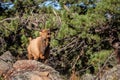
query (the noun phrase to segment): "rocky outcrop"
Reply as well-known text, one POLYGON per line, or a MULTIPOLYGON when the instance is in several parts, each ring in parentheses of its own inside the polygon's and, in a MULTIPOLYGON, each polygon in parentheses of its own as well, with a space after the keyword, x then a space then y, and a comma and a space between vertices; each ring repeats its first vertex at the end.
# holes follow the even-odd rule
POLYGON ((114 67, 108 71, 105 72, 102 77, 101 80, 120 80, 120 65, 118 65, 114 67))
POLYGON ((58 72, 49 66, 46 65, 40 62, 33 60, 21 60, 17 61, 14 65, 13 63, 13 68, 12 68, 7 72, 5 76, 4 76, 6 80, 62 80, 58 72))
MULTIPOLYGON (((89 73, 82 75, 84 76, 81 76, 80 80, 120 80, 120 65, 117 65, 113 67, 113 68, 106 71, 105 71, 104 75, 103 73, 100 78, 95 76, 96 75, 88 74, 89 73)), ((74 79, 73 78, 73 80, 74 80, 74 79)), ((77 78, 77 80, 78 80, 78 79, 77 78)))
POLYGON ((54 69, 53 68, 42 63, 34 60, 19 60, 14 63, 14 58, 8 50, 7 52, 6 52, 1 56, 0 57, 0 76, 1 76, 6 80, 62 80, 61 76, 59 74, 59 72, 58 72, 54 69))

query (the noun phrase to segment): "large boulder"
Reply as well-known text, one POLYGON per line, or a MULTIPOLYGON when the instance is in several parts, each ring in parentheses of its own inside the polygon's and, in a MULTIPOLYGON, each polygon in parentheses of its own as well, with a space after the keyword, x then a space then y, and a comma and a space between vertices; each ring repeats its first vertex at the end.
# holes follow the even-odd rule
POLYGON ((33 60, 19 60, 15 62, 16 63, 12 65, 14 66, 7 72, 5 76, 4 75, 5 80, 62 80, 62 79, 59 74, 59 72, 58 72, 51 67, 44 64, 40 62, 33 60))
POLYGON ((0 76, 4 75, 4 73, 5 75, 7 71, 11 68, 12 68, 12 64, 14 63, 14 58, 10 52, 8 51, 4 53, 2 53, 4 54, 0 56, 0 76))

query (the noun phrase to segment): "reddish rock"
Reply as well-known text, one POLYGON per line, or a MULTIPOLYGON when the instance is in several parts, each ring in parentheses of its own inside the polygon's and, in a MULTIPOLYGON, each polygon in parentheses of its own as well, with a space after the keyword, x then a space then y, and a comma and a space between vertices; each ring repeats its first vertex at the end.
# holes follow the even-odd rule
POLYGON ((40 62, 33 60, 21 60, 17 61, 14 65, 13 63, 13 68, 10 69, 5 76, 4 75, 5 80, 62 80, 62 79, 57 71, 52 68, 51 67, 44 64, 40 62))

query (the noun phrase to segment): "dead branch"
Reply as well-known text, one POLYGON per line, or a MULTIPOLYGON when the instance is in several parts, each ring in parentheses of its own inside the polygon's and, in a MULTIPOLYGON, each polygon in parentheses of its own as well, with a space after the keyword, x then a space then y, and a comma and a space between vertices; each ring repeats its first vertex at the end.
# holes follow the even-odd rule
POLYGON ((111 53, 105 61, 103 65, 98 72, 94 80, 96 80, 99 76, 103 70, 109 60, 113 57, 114 53, 112 53, 112 55, 111 53))
MULTIPOLYGON (((80 55, 81 57, 84 53, 84 47, 82 47, 82 50, 81 50, 79 55, 77 57, 72 67, 72 69, 75 69, 75 66, 79 59, 80 59, 80 55)), ((84 44, 84 40, 83 43, 82 41, 80 45, 83 45, 84 44)))
POLYGON ((18 19, 19 17, 18 16, 14 18, 6 18, 0 21, 0 23, 4 22, 5 21, 18 19))

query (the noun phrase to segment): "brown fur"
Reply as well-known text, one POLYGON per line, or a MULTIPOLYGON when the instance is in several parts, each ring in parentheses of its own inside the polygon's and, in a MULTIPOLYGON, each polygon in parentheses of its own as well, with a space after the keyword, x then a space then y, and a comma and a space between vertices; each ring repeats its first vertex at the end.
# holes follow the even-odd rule
POLYGON ((33 56, 34 60, 38 60, 40 57, 40 59, 44 59, 48 58, 50 51, 49 52, 50 48, 49 50, 50 42, 49 44, 50 40, 50 31, 45 29, 40 32, 40 36, 34 39, 29 38, 30 43, 29 44, 27 49, 28 51, 28 58, 31 59, 32 59, 33 56))

